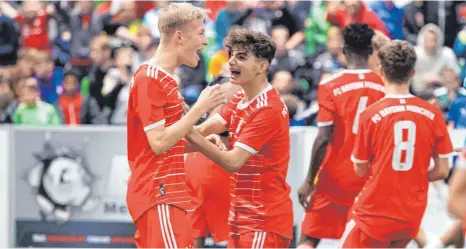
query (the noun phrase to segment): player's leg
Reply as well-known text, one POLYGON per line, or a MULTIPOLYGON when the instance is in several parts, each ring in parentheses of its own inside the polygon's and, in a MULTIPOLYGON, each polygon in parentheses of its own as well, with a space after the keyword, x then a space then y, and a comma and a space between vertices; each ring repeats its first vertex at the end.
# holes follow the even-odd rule
POLYGON ((145 212, 143 216, 136 222, 137 232, 135 238, 138 247, 145 248, 180 248, 193 247, 193 240, 191 237, 190 226, 187 226, 187 215, 186 211, 171 205, 162 204, 154 207, 145 212))
POLYGON ((289 248, 290 242, 292 242, 288 239, 284 238, 277 234, 263 231, 253 231, 239 235, 236 235, 229 238, 228 243, 228 248, 250 248, 254 249, 273 248, 289 248))
POLYGON ((230 183, 230 174, 222 168, 210 160, 206 158, 211 167, 211 173, 207 178, 206 185, 203 186, 205 193, 202 207, 203 207, 205 218, 207 224, 208 230, 216 243, 228 240, 229 229, 228 226, 228 220, 230 204, 230 197, 229 193, 230 183))
POLYGON ((160 219, 158 210, 160 209, 160 206, 155 206, 144 213, 136 222, 136 226, 137 230, 135 236, 135 240, 137 248, 146 248, 150 247, 161 248, 170 248, 165 235, 162 231, 163 226, 160 219))
POLYGON ((406 248, 409 243, 412 240, 410 239, 402 239, 404 240, 399 240, 390 242, 389 246, 387 247, 390 248, 406 248))
POLYGON ((386 248, 390 245, 390 241, 379 241, 369 236, 362 231, 352 219, 347 225, 344 233, 341 239, 341 244, 340 248, 386 248))
POLYGON ((192 237, 194 241, 194 246, 197 248, 203 248, 204 246, 205 239, 208 235, 207 222, 206 224, 203 206, 203 200, 204 192, 202 186, 203 177, 201 175, 206 173, 204 169, 205 165, 200 161, 202 154, 198 152, 193 153, 189 153, 186 158, 185 162, 186 182, 186 190, 189 195, 194 207, 193 211, 188 213, 188 220, 191 227, 191 231, 192 237))
POLYGON ((463 232, 463 222, 460 220, 456 220, 445 234, 443 234, 440 238, 428 239, 427 240, 428 242, 425 248, 442 248, 447 247, 451 245, 455 246, 456 248, 463 247, 464 243, 463 240, 464 237, 463 232))
POLYGON ((306 211, 305 216, 301 225, 301 236, 298 247, 301 248, 316 248, 321 238, 322 239, 340 239, 345 229, 347 218, 349 208, 335 203, 328 199, 325 195, 316 193, 312 197, 310 207, 306 211))

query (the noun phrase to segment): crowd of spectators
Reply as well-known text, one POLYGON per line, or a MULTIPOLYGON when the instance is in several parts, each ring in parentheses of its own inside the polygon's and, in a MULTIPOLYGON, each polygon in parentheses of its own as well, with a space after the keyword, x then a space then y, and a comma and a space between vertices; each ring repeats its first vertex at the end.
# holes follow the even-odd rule
MULTIPOLYGON (((269 34, 277 46, 276 55, 270 66, 269 81, 281 94, 290 111, 291 125, 296 126, 314 125, 318 108, 316 104, 318 83, 322 78, 345 69, 345 60, 343 53, 342 27, 353 22, 363 22, 392 39, 404 39, 415 45, 417 56, 416 72, 411 85, 412 94, 437 102, 444 111, 446 119, 453 128, 466 128, 466 91, 462 86, 466 73, 466 1, 300 1, 296 0, 278 1, 206 1, 189 1, 212 10, 206 24, 206 34, 210 43, 202 53, 201 61, 196 68, 178 67, 174 74, 188 105, 194 103, 200 92, 206 85, 228 80, 227 55, 222 41, 231 27, 240 26, 269 34)), ((130 78, 139 65, 154 54, 158 46, 160 34, 157 28, 159 9, 171 1, 147 1, 117 0, 84 1, 57 0, 53 1, 0 1, 0 123, 43 125, 59 125, 104 124, 125 125, 130 78)))

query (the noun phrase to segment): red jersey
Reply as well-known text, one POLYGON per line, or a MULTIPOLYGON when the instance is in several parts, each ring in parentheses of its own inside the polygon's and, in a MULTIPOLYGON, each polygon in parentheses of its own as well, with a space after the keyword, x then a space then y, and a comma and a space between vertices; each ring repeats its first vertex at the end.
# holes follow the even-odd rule
POLYGON ((239 147, 253 154, 247 161, 240 170, 231 175, 230 193, 231 199, 229 220, 230 234, 235 235, 253 231, 263 231, 275 233, 285 238, 292 239, 293 218, 292 202, 290 198, 290 188, 286 181, 290 152, 289 115, 285 105, 279 93, 269 84, 266 88, 248 102, 244 101, 245 93, 241 91, 224 107, 221 113, 217 116, 229 131, 229 143, 231 147, 239 147))
POLYGON ((80 113, 83 100, 81 93, 76 93, 74 96, 62 95, 59 98, 59 104, 61 108, 62 113, 64 117, 65 124, 72 125, 76 125, 80 124, 80 113))
POLYGON ((362 4, 360 14, 359 16, 355 18, 351 17, 346 8, 339 9, 334 15, 327 13, 327 20, 338 23, 342 29, 346 26, 352 23, 358 22, 365 23, 370 27, 381 32, 390 37, 390 35, 383 22, 377 15, 374 11, 369 8, 364 4, 362 4))
POLYGON ((142 64, 133 76, 128 104, 127 125, 127 145, 128 157, 131 173, 128 184, 127 201, 129 212, 135 222, 146 210, 157 204, 171 204, 186 210, 191 208, 191 202, 185 188, 184 154, 186 141, 183 139, 165 153, 157 155, 153 152, 147 139, 146 132, 152 129, 163 125, 167 127, 180 120, 183 114, 182 104, 184 100, 173 77, 162 69, 150 64, 142 64))
POLYGON ((21 38, 23 43, 23 46, 29 48, 34 48, 40 50, 46 50, 50 49, 49 37, 48 36, 48 20, 49 16, 42 10, 37 17, 30 23, 26 22, 23 17, 19 15, 15 18, 20 25, 21 38))
POLYGON ((394 96, 388 96, 361 113, 359 131, 355 141, 352 159, 355 162, 370 162, 371 172, 369 179, 360 194, 356 199, 351 215, 362 231, 375 239, 382 241, 389 241, 413 238, 417 235, 427 203, 428 185, 428 169, 432 157, 447 158, 454 152, 445 121, 440 109, 416 97, 410 95, 394 96))
POLYGON ((318 173, 318 179, 316 185, 316 192, 326 194, 333 201, 339 204, 350 207, 364 184, 366 179, 360 178, 355 174, 351 160, 351 155, 354 139, 358 129, 359 114, 368 106, 381 99, 384 95, 384 86, 380 77, 376 74, 368 70, 346 70, 320 82, 318 90, 318 102, 319 106, 318 119, 318 126, 322 126, 333 125, 333 141, 328 145, 326 154, 318 173))

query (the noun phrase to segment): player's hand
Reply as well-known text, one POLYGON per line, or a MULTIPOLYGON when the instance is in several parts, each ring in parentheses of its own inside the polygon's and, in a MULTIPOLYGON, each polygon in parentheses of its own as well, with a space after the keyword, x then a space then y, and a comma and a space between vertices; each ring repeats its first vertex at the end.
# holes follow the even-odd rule
POLYGON ((226 96, 221 89, 220 85, 215 85, 213 86, 209 86, 204 89, 201 93, 195 105, 195 107, 199 108, 204 112, 208 112, 219 105, 227 103, 226 102, 226 96))
POLYGON ((215 135, 217 134, 214 134, 206 136, 206 139, 217 146, 220 150, 224 151, 228 150, 227 149, 225 145, 222 141, 220 137, 221 136, 215 135))
POLYGON ((298 195, 300 204, 303 206, 305 210, 307 210, 309 206, 310 199, 314 192, 314 185, 307 182, 304 182, 300 187, 298 190, 298 195))

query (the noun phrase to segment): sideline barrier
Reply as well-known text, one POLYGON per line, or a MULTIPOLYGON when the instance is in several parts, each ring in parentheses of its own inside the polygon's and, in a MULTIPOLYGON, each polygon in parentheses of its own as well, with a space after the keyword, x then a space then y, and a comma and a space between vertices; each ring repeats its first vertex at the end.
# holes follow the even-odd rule
MULTIPOLYGON (((134 228, 125 205, 126 186, 129 170, 126 155, 126 135, 124 127, 60 127, 46 128, 15 126, 0 126, 0 184, 0 199, 4 204, 0 206, 0 247, 113 247, 133 247, 134 228)), ((292 127, 291 132, 291 160, 287 179, 292 189, 295 227, 295 235, 299 235, 299 228, 304 212, 298 201, 296 190, 304 180, 310 160, 310 152, 317 129, 312 127, 292 127)), ((452 220, 445 212, 446 186, 429 190, 429 203, 423 223, 427 232, 438 236, 445 232, 452 220)), ((462 147, 466 137, 466 130, 453 130, 451 136, 455 147, 462 147)))

